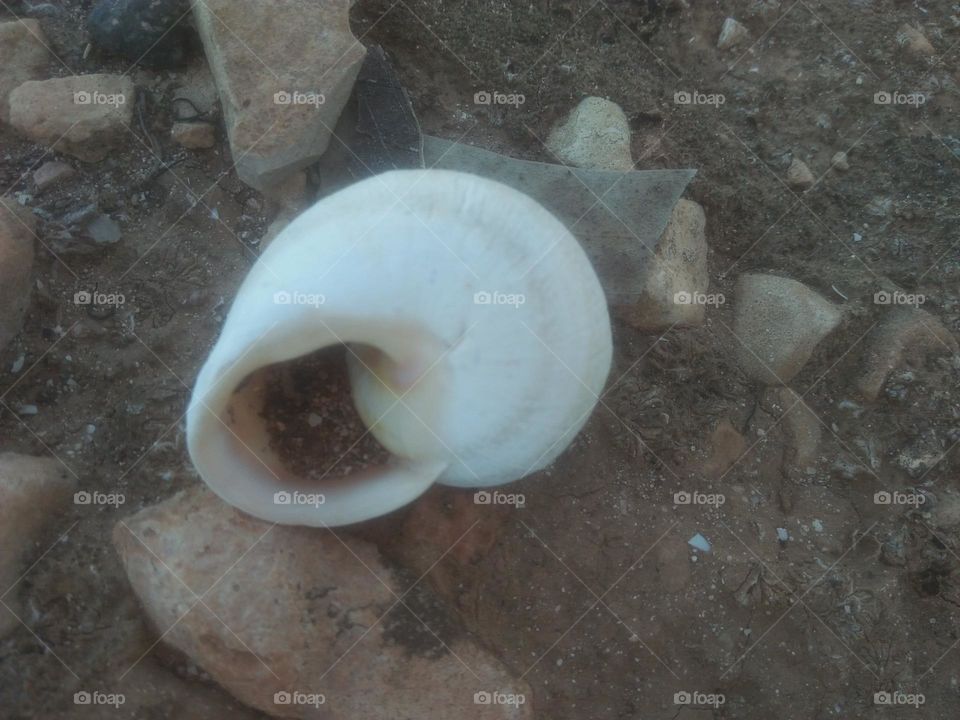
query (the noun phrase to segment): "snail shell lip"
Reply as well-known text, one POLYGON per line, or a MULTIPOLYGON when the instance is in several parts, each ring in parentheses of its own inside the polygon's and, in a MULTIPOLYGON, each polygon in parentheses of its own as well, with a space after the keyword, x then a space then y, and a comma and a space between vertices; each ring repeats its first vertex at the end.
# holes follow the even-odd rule
POLYGON ((536 202, 505 185, 464 173, 432 170, 392 172, 370 178, 324 199, 293 222, 267 249, 241 286, 220 337, 198 376, 187 418, 188 449, 202 478, 226 501, 251 514, 279 523, 338 526, 385 514, 415 499, 434 482, 466 487, 489 486, 510 482, 548 465, 566 447, 586 421, 606 381, 613 349, 604 293, 585 254, 568 230, 536 202), (263 387, 257 379, 261 368, 340 343, 346 343, 354 404, 369 430, 394 457, 386 466, 310 484, 292 475, 272 450, 262 417, 263 387), (276 493, 323 494, 323 502, 276 502, 276 493), (302 297, 319 299, 315 303, 290 301, 302 297))

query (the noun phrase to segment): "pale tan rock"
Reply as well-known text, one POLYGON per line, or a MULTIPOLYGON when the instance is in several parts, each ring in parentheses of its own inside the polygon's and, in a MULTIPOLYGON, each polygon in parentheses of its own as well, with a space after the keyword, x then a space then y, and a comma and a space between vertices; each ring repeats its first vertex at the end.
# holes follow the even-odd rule
POLYGON ((705 215, 701 206, 695 202, 680 198, 674 208, 670 219, 652 255, 643 269, 642 292, 638 301, 632 305, 615 307, 616 315, 633 327, 646 332, 663 331, 675 325, 685 327, 703 324, 707 305, 705 296, 709 286, 707 259, 708 250, 705 234, 705 215))
POLYGON ((26 562, 43 553, 47 548, 38 545, 41 531, 69 501, 77 484, 60 462, 53 458, 42 458, 10 453, 0 453, 0 596, 4 596, 4 603, 12 608, 13 612, 0 605, 0 638, 20 624, 17 618, 22 616, 16 597, 16 587, 26 562))
POLYGON ((910 357, 917 359, 931 353, 958 353, 958 342, 941 321, 926 311, 906 306, 899 306, 892 309, 865 339, 866 349, 862 363, 864 371, 855 384, 862 397, 872 401, 877 399, 891 371, 910 357))
POLYGON ((43 78, 51 58, 50 54, 46 46, 48 42, 38 21, 30 18, 11 22, 0 22, 0 121, 9 122, 9 95, 17 87, 25 82, 43 78))
POLYGON ((194 5, 194 16, 221 99, 234 160, 242 180, 260 191, 318 160, 327 148, 337 120, 350 95, 366 52, 349 29, 350 0, 286 0, 282 3, 265 3, 260 0, 208 0, 194 5))
POLYGON ((840 309, 806 286, 793 280, 777 276, 760 274, 745 274, 739 278, 735 291, 736 301, 735 305, 734 332, 738 339, 737 354, 740 366, 749 377, 770 385, 789 382, 805 365, 817 344, 838 325, 841 319, 840 309))
POLYGON ((905 23, 898 28, 897 35, 897 40, 899 44, 905 47, 907 51, 914 55, 922 57, 928 57, 936 54, 936 50, 920 29, 905 23))
POLYGON ((114 149, 130 140, 127 128, 131 122, 135 97, 135 88, 131 78, 117 75, 94 74, 25 82, 10 94, 10 121, 13 126, 36 143, 76 157, 87 162, 96 162, 103 159, 114 149))
POLYGON ((0 352, 20 331, 30 298, 34 255, 34 235, 35 221, 33 215, 9 197, 0 197, 0 352))
POLYGON ((815 183, 815 178, 808 166, 797 158, 793 158, 786 175, 787 184, 794 188, 802 190, 806 190, 812 187, 815 183))
POLYGON ((559 124, 553 129, 546 141, 546 148, 562 162, 575 167, 600 170, 629 171, 633 169, 631 150, 631 137, 628 119, 618 104, 599 97, 587 97, 559 124))
POLYGON ((717 49, 724 50, 735 46, 741 44, 749 38, 749 32, 747 28, 732 17, 727 17, 721 29, 717 44, 717 49))
POLYGON ((208 149, 213 147, 216 139, 214 126, 205 122, 177 122, 172 126, 171 137, 176 143, 188 149, 208 149))
POLYGON ((843 172, 847 171, 850 167, 847 153, 842 151, 835 153, 831 161, 832 166, 843 172))
POLYGON ((388 611, 408 587, 383 561, 373 544, 321 529, 273 525, 240 513, 200 486, 138 513, 115 529, 114 540, 131 583, 158 632, 171 628, 162 640, 190 657, 238 700, 277 717, 332 720, 392 720, 403 717, 443 720, 460 717, 482 720, 532 717, 530 689, 521 681, 514 680, 499 662, 457 631, 439 625, 430 629, 445 636, 446 649, 401 605, 388 611), (476 704, 475 693, 523 694, 524 704, 476 704), (314 697, 315 704, 282 702, 297 693, 314 697))

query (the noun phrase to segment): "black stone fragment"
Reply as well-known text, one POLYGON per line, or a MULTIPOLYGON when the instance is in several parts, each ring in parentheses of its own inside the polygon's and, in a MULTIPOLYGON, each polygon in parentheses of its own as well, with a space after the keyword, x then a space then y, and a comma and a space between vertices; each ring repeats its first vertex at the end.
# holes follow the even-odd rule
POLYGON ((102 49, 135 63, 154 68, 176 67, 185 61, 196 44, 188 0, 99 0, 91 12, 87 24, 92 42, 102 49))

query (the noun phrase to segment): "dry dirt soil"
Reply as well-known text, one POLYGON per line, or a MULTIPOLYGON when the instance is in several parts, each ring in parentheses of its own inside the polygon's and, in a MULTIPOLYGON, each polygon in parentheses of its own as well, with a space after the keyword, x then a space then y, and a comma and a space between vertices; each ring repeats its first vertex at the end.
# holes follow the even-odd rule
MULTIPOLYGON (((855 396, 865 336, 886 311, 872 296, 890 283, 926 298, 924 307, 955 333, 960 331, 960 7, 948 0, 746 0, 715 2, 527 0, 358 0, 352 15, 356 34, 387 49, 412 97, 425 131, 530 159, 551 160, 542 142, 553 123, 586 95, 600 95, 620 103, 631 121, 638 169, 692 167, 699 171, 686 194, 706 208, 711 287, 730 301, 709 311, 704 326, 653 336, 615 325, 615 365, 601 403, 584 432, 552 467, 509 488, 526 496, 523 508, 476 506, 470 493, 438 490, 403 512, 350 531, 376 539, 385 554, 419 575, 473 527, 424 579, 468 631, 531 685, 537 717, 553 720, 700 718, 951 718, 960 706, 960 480, 960 362, 936 353, 897 369, 875 403, 855 396), (731 334, 733 283, 748 270, 798 279, 844 307, 844 319, 791 385, 811 410, 822 436, 812 470, 793 466, 789 439, 761 387, 744 377, 735 360, 738 340, 731 334), (937 54, 913 57, 897 40, 903 22, 922 28, 937 54), (716 41, 726 16, 736 16, 752 35, 740 48, 720 52, 716 41), (808 164, 818 181, 810 191, 798 194, 782 180, 793 157, 808 164), (524 94, 521 106, 477 106, 472 96, 482 90, 524 94), (926 93, 923 106, 875 104, 875 92, 926 93), (875 492, 923 493, 923 507, 876 504, 875 492), (875 692, 922 694, 923 706, 877 706, 875 692), (677 505, 675 492, 723 494, 723 505, 677 505), (721 106, 677 104, 675 92, 723 94, 721 106), (675 703, 675 693, 723 696, 715 708, 675 703), (848 152, 849 171, 830 167, 836 152, 848 152), (711 545, 708 553, 687 544, 698 533, 711 545)), ((237 180, 222 131, 215 151, 187 152, 166 140, 173 113, 170 75, 134 71, 144 97, 126 151, 95 165, 81 165, 68 185, 25 200, 55 218, 92 202, 121 221, 125 236, 117 247, 88 254, 39 252, 34 299, 21 337, 0 355, 1 449, 58 457, 85 489, 124 494, 122 507, 75 506, 52 523, 31 561, 50 548, 19 586, 27 624, 0 643, 0 718, 71 717, 74 689, 111 686, 140 656, 126 707, 103 717, 224 717, 233 702, 186 660, 167 657, 132 594, 109 539, 116 521, 199 481, 185 452, 182 417, 190 388, 271 217, 271 206, 237 180), (109 317, 93 317, 72 302, 74 292, 92 288, 124 294, 127 302, 109 317), (18 415, 22 405, 37 405, 36 415, 18 415)), ((128 70, 123 61, 84 52, 87 0, 66 0, 40 19, 62 61, 50 74, 128 70)), ((32 195, 29 173, 46 151, 0 129, 0 187, 32 195)), ((317 411, 300 398, 300 413, 317 411)))

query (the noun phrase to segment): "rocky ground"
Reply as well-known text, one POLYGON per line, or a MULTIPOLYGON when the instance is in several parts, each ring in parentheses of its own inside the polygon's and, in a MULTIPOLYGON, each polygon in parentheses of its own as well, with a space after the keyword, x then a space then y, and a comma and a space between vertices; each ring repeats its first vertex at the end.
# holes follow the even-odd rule
MULTIPOLYGON (((213 17, 227 6, 211 0, 159 44, 129 45, 143 25, 88 24, 93 1, 7 2, 0 9, 0 26, 0 598, 0 716, 12 718, 404 717, 689 718, 952 717, 960 697, 960 489, 958 485, 960 273, 956 227, 960 184, 960 8, 950 3, 740 1, 724 3, 543 0, 515 3, 358 0, 352 7, 324 2, 322 15, 238 11, 233 34, 213 17), (232 511, 204 492, 185 450, 183 417, 189 392, 242 279, 270 236, 317 191, 316 172, 298 172, 299 160, 323 156, 317 122, 345 102, 361 58, 351 38, 386 49, 426 133, 529 160, 616 170, 697 169, 642 279, 646 295, 614 312, 615 367, 586 429, 551 467, 503 489, 515 502, 478 504, 472 492, 438 489, 393 515, 332 533, 272 527, 232 511), (272 68, 299 68, 292 55, 326 68, 328 103, 277 129, 278 108, 245 105, 244 91, 286 87, 272 68), (254 63, 235 37, 263 30, 259 59, 254 63), (331 30, 327 45, 313 47, 317 24, 331 30), (303 701, 276 704, 273 693, 290 691, 303 701)), ((291 381, 281 379, 270 417, 292 465, 336 461, 344 440, 312 442, 323 421, 352 428, 344 398, 284 400, 291 381)), ((150 18, 159 27, 181 12, 150 18)))

